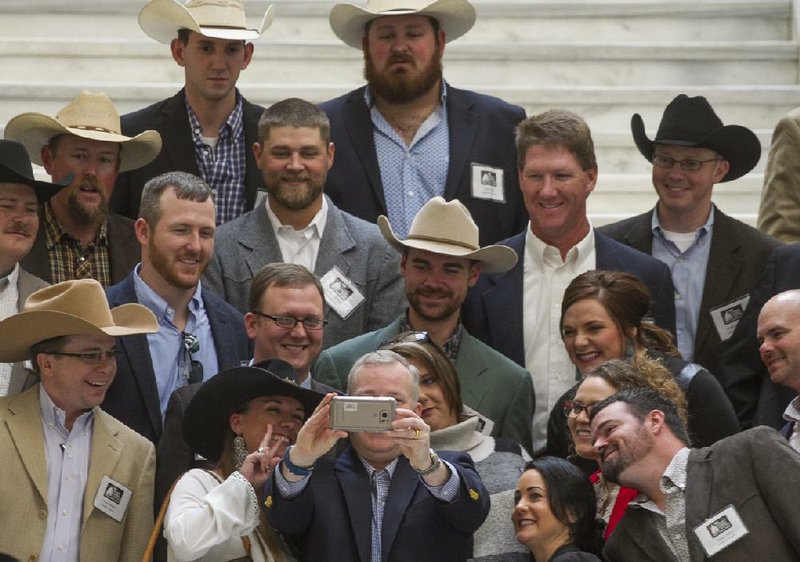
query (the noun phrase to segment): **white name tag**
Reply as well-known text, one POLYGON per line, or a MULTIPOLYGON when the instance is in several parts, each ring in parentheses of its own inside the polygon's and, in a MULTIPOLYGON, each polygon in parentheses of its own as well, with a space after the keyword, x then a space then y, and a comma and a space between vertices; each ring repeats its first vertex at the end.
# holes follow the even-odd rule
POLYGON ((324 275, 320 280, 323 287, 326 302, 342 319, 346 319, 365 299, 359 290, 335 265, 331 270, 324 275))
POLYGON ((721 341, 724 342, 731 337, 749 302, 750 298, 749 294, 710 310, 710 313, 715 327, 719 335, 721 341))
POLYGON ((505 202, 504 189, 504 169, 473 163, 472 162, 471 167, 472 174, 471 189, 472 198, 475 198, 503 203, 505 202))
POLYGON ((474 409, 464 405, 463 409, 465 414, 471 416, 476 416, 479 420, 477 431, 482 434, 490 436, 494 428, 495 422, 486 416, 474 409))
POLYGON ((130 489, 106 476, 104 476, 101 482, 94 500, 94 506, 117 521, 121 522, 133 493, 130 489))
POLYGON ((711 557, 748 534, 748 530, 743 523, 737 511, 733 506, 729 505, 725 509, 710 517, 693 530, 707 555, 711 557))

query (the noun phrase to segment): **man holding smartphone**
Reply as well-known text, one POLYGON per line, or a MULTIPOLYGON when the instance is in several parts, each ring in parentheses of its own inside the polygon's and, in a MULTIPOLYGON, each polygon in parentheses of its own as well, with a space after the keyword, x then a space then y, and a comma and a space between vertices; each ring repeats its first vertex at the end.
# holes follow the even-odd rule
POLYGON ((265 492, 265 503, 270 524, 298 543, 301 561, 328 559, 334 551, 341 559, 380 560, 415 560, 424 553, 426 559, 461 561, 470 558, 472 551, 472 534, 486 518, 489 508, 489 495, 474 469, 471 459, 464 453, 442 453, 441 457, 430 448, 430 429, 420 416, 418 372, 406 360, 391 351, 381 350, 362 356, 354 365, 349 374, 347 387, 349 396, 393 397, 397 405, 395 419, 388 432, 347 432, 330 428, 330 402, 334 395, 329 393, 299 432, 295 445, 289 449, 265 492), (338 457, 333 459, 325 455, 339 439, 349 436, 351 445, 338 457))

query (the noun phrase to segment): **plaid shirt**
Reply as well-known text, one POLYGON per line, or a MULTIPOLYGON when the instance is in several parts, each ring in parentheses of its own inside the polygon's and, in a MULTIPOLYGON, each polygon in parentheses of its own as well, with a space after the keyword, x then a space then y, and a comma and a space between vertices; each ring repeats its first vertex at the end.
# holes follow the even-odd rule
POLYGON ((243 128, 243 104, 241 95, 237 91, 235 107, 218 131, 216 144, 213 148, 204 142, 201 128, 198 118, 186 99, 186 106, 190 124, 196 159, 201 177, 213 189, 216 211, 216 221, 218 226, 243 214, 245 210, 245 193, 246 149, 243 128))
POLYGON ((111 284, 109 252, 107 236, 107 225, 106 220, 102 223, 93 241, 84 246, 76 239, 64 230, 52 211, 49 202, 44 204, 45 231, 51 278, 53 284, 69 280, 90 278, 96 280, 105 288, 111 284))
MULTIPOLYGON (((452 363, 456 362, 463 332, 463 325, 460 320, 453 334, 443 343, 442 350, 444 353, 452 363)), ((407 314, 405 314, 400 324, 400 329, 399 333, 410 331, 421 331, 419 330, 415 330, 409 323, 407 314)))

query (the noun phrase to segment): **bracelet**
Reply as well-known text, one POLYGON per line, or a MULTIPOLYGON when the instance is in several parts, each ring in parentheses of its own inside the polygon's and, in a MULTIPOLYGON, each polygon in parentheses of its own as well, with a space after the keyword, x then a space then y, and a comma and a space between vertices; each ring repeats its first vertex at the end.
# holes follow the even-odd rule
POLYGON ((304 477, 308 476, 312 472, 314 468, 314 463, 310 466, 306 467, 299 466, 293 463, 290 459, 290 452, 293 447, 291 445, 287 450, 283 458, 283 462, 289 472, 295 475, 300 477, 304 477))
POLYGON ((417 469, 412 466, 419 476, 425 476, 431 474, 437 470, 441 465, 441 461, 436 452, 431 449, 430 452, 431 466, 426 469, 422 470, 417 469))

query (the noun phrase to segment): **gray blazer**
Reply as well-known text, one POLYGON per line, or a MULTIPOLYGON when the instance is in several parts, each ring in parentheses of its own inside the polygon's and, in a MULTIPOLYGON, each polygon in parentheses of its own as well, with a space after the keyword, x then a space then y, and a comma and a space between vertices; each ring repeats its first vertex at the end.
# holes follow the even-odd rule
MULTIPOLYGON (((405 302, 399 270, 399 254, 388 245, 375 225, 359 219, 340 210, 328 199, 328 215, 314 270, 317 277, 322 277, 335 265, 361 292, 366 299, 344 320, 326 304, 325 315, 329 322, 324 331, 324 349, 389 324, 404 310, 405 302)), ((259 204, 254 210, 218 228, 215 237, 214 256, 204 275, 204 287, 215 292, 242 313, 248 312, 250 285, 257 272, 267 263, 284 261, 264 204, 259 204)))
MULTIPOLYGON (((9 386, 7 395, 16 395, 29 388, 38 382, 38 376, 32 371, 25 366, 24 362, 18 362, 13 364, 11 373, 9 386)), ((22 311, 26 299, 34 292, 49 285, 48 283, 20 268, 18 279, 18 311, 22 311)))

